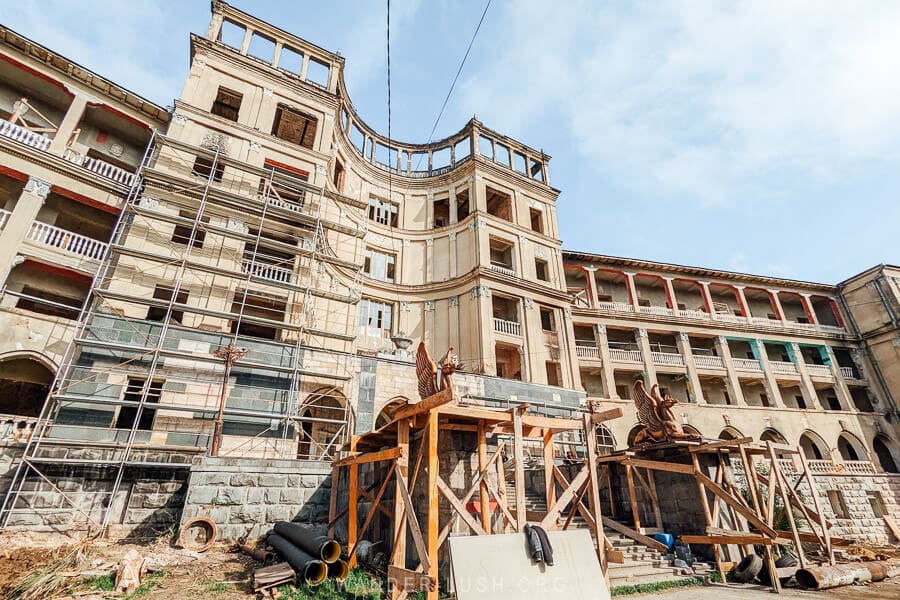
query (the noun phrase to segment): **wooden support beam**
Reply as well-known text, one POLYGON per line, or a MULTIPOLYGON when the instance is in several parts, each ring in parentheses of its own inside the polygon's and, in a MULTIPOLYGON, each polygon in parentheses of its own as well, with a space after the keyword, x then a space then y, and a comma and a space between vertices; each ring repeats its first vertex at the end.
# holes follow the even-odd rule
POLYGON ((516 495, 516 531, 522 532, 526 523, 526 506, 525 491, 524 468, 524 454, 522 429, 523 425, 521 412, 517 410, 512 414, 514 431, 514 476, 516 495))
MULTIPOLYGON (((487 474, 494 464, 501 457, 505 442, 501 441, 498 445, 497 449, 489 459, 470 484, 469 488, 460 502, 464 505, 469 502, 474 495, 475 491, 479 489, 483 481, 487 482, 487 474)), ((453 522, 449 522, 444 525, 439 537, 439 546, 442 546, 448 536, 453 522)), ((490 503, 490 491, 485 486, 484 502, 490 503)), ((498 462, 502 465, 502 459, 498 462)))
POLYGON ((698 446, 690 447, 689 451, 694 453, 699 452, 706 452, 719 449, 732 449, 753 441, 753 437, 744 437, 728 440, 719 440, 717 441, 704 443, 698 446))
POLYGON ((791 495, 793 491, 787 483, 783 474, 771 443, 767 441, 767 449, 771 460, 772 470, 770 473, 770 482, 775 483, 780 487, 785 513, 788 519, 791 531, 795 541, 798 563, 801 569, 806 568, 807 562, 801 541, 797 533, 797 529, 791 505, 791 495))
MULTIPOLYGON (((489 533, 492 532, 491 522, 490 501, 487 486, 482 477, 482 482, 480 486, 480 508, 481 526, 483 530, 489 533)), ((479 474, 484 473, 487 465, 487 452, 486 427, 484 421, 479 421, 477 425, 478 461, 479 474)))
MULTIPOLYGON (((713 521, 707 496, 703 481, 701 477, 708 480, 708 477, 702 474, 697 456, 697 454, 691 455, 695 477, 707 526, 707 528, 717 526, 713 521)), ((722 581, 725 582, 726 580, 721 558, 717 544, 711 544, 718 572, 722 581)), ((710 479, 709 483, 716 485, 710 479)))
MULTIPOLYGON (((740 503, 730 494, 698 470, 696 476, 698 483, 702 485, 716 496, 732 507, 748 521, 752 525, 769 537, 776 537, 775 531, 750 510, 740 503)), ((704 493, 703 498, 706 498, 704 493)))
MULTIPOLYGON (((349 495, 348 530, 347 545, 349 549, 357 545, 358 517, 358 464, 351 464, 349 467, 349 495)), ((351 554, 348 558, 348 564, 351 569, 356 566, 356 556, 351 554)))
POLYGON ((643 467, 649 469, 680 473, 691 475, 694 473, 694 468, 690 465, 678 463, 670 463, 643 459, 629 458, 624 463, 632 466, 643 467))
POLYGON ((655 479, 653 474, 653 470, 647 469, 647 488, 650 493, 652 499, 654 512, 656 520, 656 527, 659 529, 664 530, 664 526, 662 518, 658 494, 655 483, 655 479))
POLYGON ((329 513, 328 536, 333 538, 335 525, 338 518, 337 511, 337 505, 339 490, 339 477, 340 473, 339 468, 335 465, 332 466, 332 482, 329 509, 329 513))
POLYGON ((421 573, 392 565, 388 566, 388 579, 392 586, 395 586, 404 591, 428 591, 435 590, 437 586, 436 581, 426 574, 421 573))
POLYGON ((488 534, 470 514, 441 477, 437 477, 437 487, 441 494, 447 499, 454 511, 473 532, 477 535, 486 535, 488 534))
POLYGON ((623 417, 623 411, 621 407, 615 407, 598 412, 591 413, 591 422, 594 424, 598 424, 618 418, 623 417))
MULTIPOLYGON (((509 515, 506 485, 506 480, 504 462, 501 457, 501 460, 497 461, 497 469, 499 489, 495 494, 499 506, 504 515, 509 515)), ((511 532, 511 527, 512 519, 507 517, 504 524, 504 533, 507 534, 511 532)))
MULTIPOLYGON (((820 506, 819 501, 817 486, 811 473, 809 470, 807 460, 800 447, 797 454, 799 455, 803 472, 801 479, 805 478, 809 486, 816 517, 822 531, 822 537, 824 541, 824 547, 830 564, 835 566, 835 560, 830 532, 830 525, 825 518, 820 506)), ((897 536, 899 541, 900 536, 897 536)))
MULTIPOLYGON (((560 512, 575 496, 578 491, 588 480, 589 474, 587 469, 583 468, 568 485, 563 485, 564 490, 555 506, 548 511, 540 524, 541 527, 549 531, 557 528, 557 522, 560 512)), ((556 469, 555 475, 565 480, 560 472, 556 469)))
POLYGON ((773 545, 773 539, 766 536, 755 534, 746 534, 736 533, 732 535, 684 535, 680 536, 682 542, 690 544, 729 545, 743 545, 748 544, 773 545))
POLYGON ((595 432, 595 426, 590 415, 586 413, 583 417, 583 424, 587 458, 586 465, 582 468, 588 471, 588 501, 589 511, 594 521, 594 531, 596 538, 596 550, 604 576, 609 584, 608 564, 605 543, 605 537, 602 522, 602 516, 599 493, 599 479, 597 471, 597 440, 595 432))
MULTIPOLYGON (((408 476, 409 456, 408 450, 409 446, 409 420, 403 419, 397 422, 397 446, 402 449, 401 455, 397 460, 397 466, 395 482, 393 533, 394 544, 391 549, 390 566, 396 568, 406 569, 406 540, 407 536, 406 507, 400 487, 405 487, 408 476)), ((398 600, 403 591, 389 581, 391 600, 398 600)))
POLYGON ((667 546, 652 538, 646 536, 620 523, 604 516, 602 519, 602 525, 618 532, 648 547, 662 551, 668 551, 667 546))
POLYGON ((572 502, 566 520, 561 529, 563 530, 567 530, 577 511, 578 506, 581 504, 583 497, 589 485, 588 480, 582 485, 572 502))
POLYGON ((444 389, 433 395, 420 401, 418 403, 406 406, 397 410, 394 416, 394 420, 398 420, 422 414, 428 413, 433 409, 443 406, 453 401, 454 397, 452 389, 444 389))
POLYGON ((424 538, 415 515, 414 508, 406 483, 403 479, 399 471, 396 476, 401 479, 400 484, 397 488, 403 501, 406 520, 410 530, 419 559, 425 571, 429 571, 431 566, 431 562, 424 538))
POLYGON ((545 430, 543 438, 543 451, 546 507, 548 511, 552 510, 556 502, 556 486, 553 478, 554 458, 555 452, 553 434, 553 430, 545 430))
MULTIPOLYGON (((427 472, 428 478, 427 486, 428 502, 427 548, 429 567, 425 570, 434 581, 438 581, 438 564, 439 508, 438 491, 439 471, 438 438, 439 434, 438 421, 439 414, 433 410, 429 413, 427 430, 428 440, 427 472)), ((434 589, 427 592, 427 600, 439 600, 438 591, 434 589)), ((450 390, 443 390, 449 394, 450 390)))
POLYGON ((354 454, 334 462, 333 465, 339 467, 364 464, 374 462, 393 460, 400 457, 402 453, 401 447, 396 447, 373 452, 354 454))
POLYGON ((352 546, 348 543, 349 550, 348 557, 355 557, 356 552, 359 542, 364 536, 372 520, 378 511, 376 510, 380 505, 381 498, 385 492, 397 465, 394 461, 390 467, 388 472, 384 479, 368 513, 356 537, 357 541, 352 546))
POLYGON ((634 529, 640 531, 641 527, 641 523, 639 509, 637 501, 632 471, 633 467, 630 463, 625 463, 625 474, 629 496, 629 498, 634 526, 634 529))

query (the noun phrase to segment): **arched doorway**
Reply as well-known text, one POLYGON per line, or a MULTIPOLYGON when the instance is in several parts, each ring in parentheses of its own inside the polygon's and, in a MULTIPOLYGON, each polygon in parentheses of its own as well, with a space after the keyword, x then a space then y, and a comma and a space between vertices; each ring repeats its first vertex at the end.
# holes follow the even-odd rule
POLYGON ((897 462, 894 457, 895 453, 891 451, 896 447, 894 442, 884 435, 878 435, 873 440, 873 448, 874 452, 877 457, 882 470, 888 473, 900 473, 898 469, 897 462))
POLYGON ((718 439, 723 440, 731 440, 738 439, 744 437, 736 428, 729 426, 722 430, 718 435, 718 439))
POLYGON ((844 432, 839 435, 837 446, 842 459, 848 461, 864 461, 868 460, 868 454, 862 442, 855 436, 847 432, 844 432))
POLYGON ((377 430, 393 421, 395 412, 400 408, 409 404, 408 398, 402 397, 398 397, 389 401, 380 411, 375 421, 374 429, 377 430))
MULTIPOLYGON (((758 439, 762 442, 770 442, 774 444, 787 445, 787 439, 779 432, 772 428, 766 428, 758 439)), ((778 458, 791 458, 791 455, 780 449, 775 449, 775 453, 778 458)))
POLYGON ((54 377, 53 371, 44 363, 31 356, 19 354, 0 358, 0 414, 27 417, 39 417, 54 377))
POLYGON ((332 458, 348 437, 346 410, 346 399, 341 391, 333 387, 324 387, 310 394, 299 408, 299 417, 297 427, 297 459, 318 460, 332 458))
POLYGON ((829 450, 827 445, 822 438, 812 432, 808 431, 802 434, 799 441, 801 449, 808 460, 830 460, 829 450))

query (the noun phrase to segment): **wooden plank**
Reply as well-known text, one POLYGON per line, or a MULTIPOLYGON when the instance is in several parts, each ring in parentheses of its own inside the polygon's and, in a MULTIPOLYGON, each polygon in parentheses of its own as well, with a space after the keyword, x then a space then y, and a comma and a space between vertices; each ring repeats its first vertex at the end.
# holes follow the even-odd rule
MULTIPOLYGON (((492 531, 490 505, 489 495, 486 483, 482 482, 480 486, 480 508, 481 526, 484 531, 489 533, 492 531)), ((479 473, 483 473, 487 465, 487 452, 486 429, 484 421, 479 421, 477 427, 478 459, 478 465, 479 473)))
MULTIPOLYGON (((770 537, 776 537, 775 531, 750 510, 745 507, 719 486, 705 475, 699 471, 695 474, 699 482, 715 495, 726 503, 730 505, 750 523, 762 532, 770 537)), ((704 493, 703 498, 706 498, 704 493)))
POLYGON ((334 462, 333 465, 339 467, 391 460, 398 458, 402 455, 402 450, 398 447, 373 452, 356 454, 344 458, 334 462))
MULTIPOLYGON (((701 477, 709 479, 701 473, 699 462, 696 454, 691 454, 695 478, 700 496, 701 503, 706 521, 707 528, 717 526, 713 521, 706 492, 701 477)), ((717 544, 712 544, 712 549, 718 572, 722 581, 726 582, 725 574, 717 544)), ((714 482, 710 481, 714 486, 714 482)))
MULTIPOLYGON (((497 461, 497 469, 499 488, 499 492, 496 492, 496 497, 500 508, 504 515, 509 515, 507 495, 506 494, 506 488, 505 469, 503 459, 497 461)), ((504 524, 504 533, 509 534, 511 531, 512 518, 507 518, 504 524)))
POLYGON ((338 518, 337 512, 337 508, 339 481, 339 468, 335 465, 333 465, 332 472, 332 481, 330 497, 329 510, 328 536, 332 538, 334 537, 335 524, 338 518))
POLYGON ((397 410, 394 416, 394 420, 398 420, 422 414, 429 413, 432 409, 440 407, 453 401, 454 397, 452 389, 444 389, 433 395, 420 401, 420 402, 406 406, 397 410))
POLYGON ((883 518, 886 524, 893 535, 900 542, 900 529, 895 521, 892 517, 888 515, 884 515, 883 518))
POLYGON ((274 565, 258 569, 253 572, 253 591, 258 592, 289 582, 295 581, 298 575, 287 562, 282 562, 274 565))
POLYGON ((753 441, 753 437, 743 437, 729 440, 720 440, 712 442, 708 442, 701 445, 689 448, 689 452, 704 452, 723 448, 728 449, 735 447, 739 447, 742 445, 753 441))
POLYGON ((594 522, 594 533, 596 537, 596 549, 604 577, 609 584, 608 563, 606 552, 606 541, 602 524, 602 514, 599 493, 599 479, 597 471, 597 442, 595 426, 590 415, 584 414, 583 419, 584 436, 587 453, 586 465, 582 468, 588 471, 588 507, 594 522))
POLYGON ((588 469, 582 469, 571 482, 563 486, 564 490, 555 506, 548 511, 539 525, 546 530, 553 530, 557 528, 556 525, 560 511, 571 501, 578 491, 588 479, 588 469))
POLYGON ((591 413, 591 422, 596 425, 597 424, 603 423, 623 416, 623 411, 621 407, 615 407, 598 412, 591 413))
POLYGON ((453 509, 456 513, 470 529, 478 535, 487 535, 487 533, 471 515, 439 475, 437 481, 437 487, 440 492, 448 501, 453 509))
POLYGON ((659 499, 655 483, 655 479, 652 470, 648 469, 647 472, 647 488, 651 495, 656 522, 656 527, 662 529, 664 528, 661 513, 659 499))
POLYGON ((639 530, 641 529, 641 523, 639 509, 637 502, 632 470, 633 468, 630 463, 625 463, 625 473, 634 526, 634 529, 639 530))
POLYGON ((403 501, 405 512, 405 517, 411 533, 416 550, 423 567, 428 571, 431 563, 422 533, 415 515, 414 507, 407 488, 399 471, 396 476, 400 479, 400 484, 397 488, 403 501))
POLYGON ((388 566, 388 579, 390 584, 397 587, 405 591, 428 591, 436 588, 435 582, 429 575, 399 567, 392 565, 388 566))
POLYGON ((665 552, 668 551, 667 546, 652 538, 646 536, 616 521, 604 516, 602 519, 603 526, 614 530, 650 548, 660 550, 665 552))
MULTIPOLYGON (((372 507, 369 511, 357 536, 359 538, 363 538, 372 520, 378 511, 376 510, 380 505, 381 498, 385 492, 393 474, 396 468, 396 462, 392 463, 386 476, 385 476, 380 488, 372 503, 372 507)), ((347 546, 351 548, 348 554, 349 557, 355 557, 356 552, 360 539, 356 543, 350 546, 349 542, 347 546)))
MULTIPOLYGON (((494 454, 490 457, 485 466, 476 476, 470 484, 470 487, 460 502, 464 505, 470 501, 475 492, 480 487, 482 480, 486 480, 488 471, 493 465, 501 457, 505 442, 501 441, 498 445, 498 447, 494 454)), ((439 546, 442 546, 448 535, 451 529, 452 522, 447 522, 443 528, 439 537, 439 546)), ((490 491, 488 490, 483 497, 485 502, 490 503, 490 491)), ((499 461, 501 465, 503 461, 499 461)))
MULTIPOLYGON (((407 527, 405 515, 405 506, 399 487, 404 486, 408 477, 409 455, 408 451, 409 445, 409 422, 406 418, 397 422, 397 446, 403 450, 397 461, 397 472, 395 480, 394 511, 393 527, 394 541, 391 551, 390 565, 406 568, 406 536, 407 527)), ((391 599, 396 600, 400 591, 391 586, 391 599)))
POLYGON ((553 509, 556 502, 556 486, 553 478, 554 456, 554 442, 552 429, 544 432, 543 441, 543 454, 545 477, 545 498, 548 511, 553 509))
POLYGON ((744 534, 737 533, 733 535, 680 535, 681 541, 690 544, 704 544, 717 545, 722 544, 726 545, 731 544, 738 545, 749 544, 772 545, 773 539, 762 535, 744 534))
POLYGON ((526 523, 526 505, 524 471, 524 455, 522 429, 522 413, 517 410, 513 412, 514 436, 514 477, 516 496, 516 531, 522 532, 526 523))
POLYGON ((627 452, 623 454, 617 454, 601 456, 597 458, 598 464, 602 464, 612 462, 620 462, 626 460, 635 454, 627 452))
POLYGON ((669 463, 658 461, 634 458, 630 458, 624 462, 633 466, 637 466, 655 470, 659 470, 663 471, 681 473, 690 475, 694 473, 694 467, 690 465, 675 463, 669 463))
MULTIPOLYGON (((435 411, 429 412, 427 432, 428 438, 427 446, 428 450, 427 461, 427 492, 428 498, 427 547, 429 566, 426 571, 433 580, 438 581, 438 563, 439 509, 438 489, 439 473, 438 439, 439 433, 438 423, 439 414, 435 411)), ((438 591, 434 589, 427 592, 426 596, 427 600, 439 600, 438 591)), ((450 389, 444 391, 449 393, 450 389)))
MULTIPOLYGON (((822 532, 822 537, 824 541, 825 550, 831 565, 835 565, 835 560, 832 542, 830 535, 830 525, 825 518, 820 506, 819 501, 817 486, 811 473, 809 470, 806 458, 801 450, 798 454, 800 458, 803 476, 807 481, 813 502, 813 506, 822 532)), ((900 536, 895 533, 895 537, 900 541, 900 536)), ((799 484, 800 478, 797 479, 799 484)))
POLYGON ((573 500, 567 517, 561 529, 563 530, 567 530, 577 512, 577 508, 581 503, 584 495, 588 487, 588 482, 585 482, 581 487, 573 500))
POLYGON ((771 443, 767 441, 767 448, 771 461, 773 470, 770 473, 770 481, 777 482, 780 488, 784 507, 788 520, 792 534, 795 540, 795 549, 797 553, 798 563, 801 569, 806 569, 806 559, 802 544, 797 533, 797 529, 790 501, 792 490, 785 479, 771 443))

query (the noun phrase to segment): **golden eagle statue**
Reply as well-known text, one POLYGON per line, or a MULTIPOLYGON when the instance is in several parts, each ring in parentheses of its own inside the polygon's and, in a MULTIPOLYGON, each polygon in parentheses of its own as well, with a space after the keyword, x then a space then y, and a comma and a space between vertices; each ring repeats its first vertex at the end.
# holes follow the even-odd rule
POLYGON ((638 432, 632 446, 648 443, 685 440, 697 441, 701 439, 699 435, 686 433, 677 421, 671 408, 679 402, 667 394, 661 394, 659 385, 654 383, 649 394, 646 390, 643 381, 639 380, 634 383, 634 402, 637 409, 638 419, 643 428, 638 432))
POLYGON ((450 347, 444 357, 436 364, 430 356, 424 342, 420 342, 417 349, 416 358, 416 371, 418 382, 418 393, 423 400, 445 389, 453 390, 451 376, 458 368, 458 357, 453 353, 454 348, 450 347))

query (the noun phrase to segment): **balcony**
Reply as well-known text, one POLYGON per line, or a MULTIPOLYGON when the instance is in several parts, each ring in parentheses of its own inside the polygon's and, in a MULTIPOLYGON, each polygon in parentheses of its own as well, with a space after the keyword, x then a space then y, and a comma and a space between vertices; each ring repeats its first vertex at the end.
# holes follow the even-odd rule
POLYGON ((873 463, 869 461, 856 461, 844 460, 842 464, 844 472, 853 474, 872 475, 878 474, 873 463))
POLYGON ((577 358, 600 359, 599 348, 591 342, 586 342, 582 343, 577 341, 575 346, 577 358))
POLYGON ((808 364, 806 366, 807 370, 811 376, 824 377, 833 377, 833 373, 830 367, 826 365, 808 364))
MULTIPOLYGON (((843 378, 848 379, 862 380, 864 378, 852 367, 840 367, 840 373, 843 378)), ((0 218, 0 223, 3 223, 2 218, 0 218)))
POLYGON ((615 348, 610 348, 610 355, 611 359, 620 362, 639 363, 643 362, 640 350, 630 350, 615 348))
POLYGON ((683 357, 679 354, 663 352, 651 352, 652 359, 654 364, 662 366, 686 366, 683 357))
POLYGON ((633 306, 629 304, 620 302, 598 302, 597 305, 600 310, 616 312, 634 312, 633 306))
POLYGON ((507 265, 504 265, 492 262, 490 265, 490 270, 512 277, 516 277, 516 273, 514 269, 507 265))
POLYGON ((63 156, 67 160, 105 178, 115 181, 124 185, 130 187, 135 176, 130 172, 99 159, 82 155, 71 149, 66 149, 63 156))
POLYGON ((494 331, 508 335, 521 336, 521 327, 519 323, 498 318, 494 318, 494 331))
POLYGON ((694 355, 694 360, 697 367, 704 368, 711 368, 724 369, 725 367, 724 361, 721 357, 705 355, 694 355))
POLYGON ((25 128, 8 121, 0 121, 0 135, 41 151, 48 151, 52 140, 44 135, 33 132, 25 128))
POLYGON ((10 217, 11 212, 0 208, 0 230, 2 230, 6 225, 10 217))
POLYGON ((762 372, 762 368, 759 361, 755 359, 732 358, 732 364, 734 368, 738 370, 749 371, 762 372))
POLYGON ((103 257, 107 247, 106 243, 84 236, 45 223, 34 221, 31 226, 26 239, 51 247, 59 249, 65 253, 87 259, 100 261, 103 257))
POLYGON ((818 474, 831 474, 836 472, 834 462, 830 460, 807 460, 808 469, 811 473, 818 474))
POLYGON ((797 374, 798 372, 795 364, 791 362, 777 361, 769 361, 773 372, 783 374, 797 374))
POLYGON ((243 272, 259 278, 280 283, 288 283, 291 281, 292 269, 260 262, 256 262, 246 259, 242 261, 242 268, 243 272))
POLYGON ((656 306, 639 306, 638 309, 640 313, 647 314, 651 314, 665 316, 674 316, 674 311, 666 307, 656 306))

